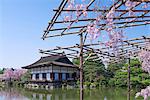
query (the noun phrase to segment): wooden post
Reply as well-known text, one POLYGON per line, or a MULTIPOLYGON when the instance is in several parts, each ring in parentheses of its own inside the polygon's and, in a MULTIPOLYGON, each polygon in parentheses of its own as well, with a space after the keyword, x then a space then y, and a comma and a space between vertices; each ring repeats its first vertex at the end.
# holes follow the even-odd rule
POLYGON ((128 97, 127 95, 128 99, 126 100, 130 100, 130 58, 128 58, 128 97))
POLYGON ((80 37, 80 100, 83 100, 83 34, 81 32, 80 37))

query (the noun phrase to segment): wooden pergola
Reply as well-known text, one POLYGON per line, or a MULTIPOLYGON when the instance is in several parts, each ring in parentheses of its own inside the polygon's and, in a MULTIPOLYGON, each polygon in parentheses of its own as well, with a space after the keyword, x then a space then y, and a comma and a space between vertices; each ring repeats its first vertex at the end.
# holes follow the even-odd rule
MULTIPOLYGON (((148 46, 150 42, 150 36, 143 36, 139 38, 129 39, 131 40, 125 40, 123 41, 123 45, 118 45, 119 50, 117 50, 117 54, 118 55, 114 54, 113 48, 109 47, 99 47, 100 43, 88 44, 84 44, 83 47, 83 55, 84 59, 85 57, 87 58, 83 60, 86 61, 86 60, 97 61, 101 61, 103 59, 107 59, 108 61, 108 63, 118 63, 118 61, 123 60, 129 56, 137 57, 139 52, 142 50, 150 51, 150 47, 149 49, 148 46)), ((75 59, 80 57, 80 46, 79 44, 75 44, 77 45, 62 47, 56 46, 56 48, 51 48, 47 50, 40 50, 40 53, 48 55, 52 55, 61 54, 63 53, 69 58, 75 59)))
MULTIPOLYGON (((104 60, 104 62, 111 63, 117 63, 126 59, 128 60, 129 64, 130 65, 130 58, 133 57, 137 57, 139 52, 142 50, 150 51, 150 47, 149 49, 148 46, 150 43, 150 36, 143 36, 132 39, 124 39, 121 44, 117 44, 117 52, 114 52, 114 49, 110 46, 100 46, 103 44, 99 41, 97 41, 93 43, 90 43, 86 42, 88 33, 86 32, 88 24, 92 23, 96 20, 95 16, 91 16, 83 17, 83 10, 78 10, 80 13, 78 19, 74 17, 72 20, 68 21, 64 21, 61 17, 67 13, 65 12, 69 12, 74 13, 77 11, 74 9, 69 10, 65 8, 67 7, 68 0, 62 0, 62 1, 59 6, 58 9, 54 9, 55 14, 49 23, 42 37, 43 40, 47 38, 54 37, 56 37, 68 35, 75 35, 80 36, 80 43, 72 46, 68 46, 64 47, 56 46, 56 48, 51 48, 48 50, 40 50, 40 53, 44 54, 53 55, 61 53, 65 53, 66 56, 70 58, 79 58, 80 60, 80 67, 79 65, 80 71, 80 100, 83 100, 83 64, 84 64, 86 60, 95 61, 100 61, 104 60)), ((104 21, 108 18, 106 16, 110 10, 114 7, 115 7, 115 11, 116 13, 114 18, 113 19, 114 25, 113 29, 124 29, 130 27, 134 27, 138 26, 149 25, 150 23, 150 10, 149 8, 145 9, 141 7, 143 4, 143 2, 149 4, 150 2, 149 0, 138 0, 138 1, 134 7, 130 8, 134 14, 134 16, 130 16, 128 15, 129 11, 125 9, 125 4, 127 0, 116 0, 113 4, 108 7, 101 7, 97 9, 94 9, 94 3, 98 1, 96 0, 90 0, 88 4, 87 5, 86 11, 91 14, 93 14, 98 13, 104 15, 100 18, 103 20, 101 24, 98 25, 100 30, 103 32, 106 29, 107 25, 104 21)), ((128 92, 129 92, 128 96, 128 100, 130 100, 130 66, 128 68, 128 92)), ((137 1, 135 0, 131 0, 132 2, 137 1)))

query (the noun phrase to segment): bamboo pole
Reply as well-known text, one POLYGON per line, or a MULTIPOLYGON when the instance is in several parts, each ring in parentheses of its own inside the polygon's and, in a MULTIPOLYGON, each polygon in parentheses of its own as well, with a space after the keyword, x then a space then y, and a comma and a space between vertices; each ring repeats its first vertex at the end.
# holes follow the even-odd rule
POLYGON ((130 83, 130 56, 128 59, 128 100, 130 100, 130 88, 131 90, 130 83))
MULTIPOLYGON (((141 16, 129 16, 121 17, 117 16, 119 17, 114 17, 113 20, 116 20, 127 19, 140 18, 150 18, 150 16, 145 16, 139 15, 141 16)), ((96 20, 96 18, 83 18, 85 19, 80 19, 78 20, 79 22, 84 21, 82 22, 86 21, 89 21, 96 20)), ((72 20, 65 22, 67 21, 60 21, 62 20, 54 22, 58 24, 59 23, 68 23, 76 21, 77 20, 72 20)), ((107 19, 105 15, 104 17, 101 18, 103 19, 107 19)))
MULTIPOLYGON (((137 23, 142 22, 149 22, 150 20, 146 19, 147 20, 136 20, 128 21, 116 22, 114 23, 115 25, 122 24, 134 23, 137 22, 137 23)), ((86 25, 82 26, 73 26, 69 28, 69 29, 79 29, 87 27, 86 25)), ((68 28, 64 27, 63 28, 59 28, 48 30, 51 31, 58 31, 66 29, 68 29, 68 28)), ((102 23, 104 24, 100 24, 97 26, 106 26, 108 24, 102 23)), ((143 18, 142 15, 141 18, 143 18)), ((147 17, 150 18, 150 16, 147 17)), ((61 34, 62 35, 65 33, 61 34)), ((89 19, 88 21, 90 21, 89 19)), ((73 33, 72 31, 71 33, 73 33)))
POLYGON ((84 95, 83 92, 84 92, 83 89, 83 33, 81 33, 80 36, 80 100, 83 100, 84 95))
MULTIPOLYGON (((86 11, 90 12, 94 12, 92 11, 97 12, 105 12, 103 13, 110 11, 108 10, 103 10, 99 9, 95 10, 91 9, 87 9, 86 11)), ((67 11, 73 12, 78 11, 75 9, 70 9, 72 10, 66 9, 61 10, 63 11, 66 12, 64 11, 69 12, 67 11)), ((131 10, 134 12, 145 12, 150 11, 150 10, 131 10)), ((130 10, 115 10, 115 12, 128 12, 130 10)), ((53 11, 59 11, 59 9, 53 9, 53 11)), ((78 10, 80 12, 84 11, 81 9, 82 10, 78 10)))
POLYGON ((61 11, 65 6, 67 4, 67 0, 65 1, 66 0, 62 0, 62 1, 59 7, 59 11, 56 12, 51 21, 53 22, 49 23, 45 31, 44 32, 43 37, 41 38, 45 39, 45 37, 48 33, 49 31, 47 30, 50 30, 53 26, 55 23, 55 22, 59 16, 61 12, 61 11))

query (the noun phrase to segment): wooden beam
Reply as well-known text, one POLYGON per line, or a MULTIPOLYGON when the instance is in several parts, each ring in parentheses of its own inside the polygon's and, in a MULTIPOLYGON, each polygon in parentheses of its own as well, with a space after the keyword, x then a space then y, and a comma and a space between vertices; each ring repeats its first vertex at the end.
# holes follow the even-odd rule
POLYGON ((50 30, 53 26, 55 22, 59 16, 61 12, 61 11, 65 6, 66 5, 68 0, 62 0, 62 1, 59 7, 59 11, 56 12, 51 21, 51 23, 49 23, 47 29, 45 30, 42 38, 44 39, 46 35, 47 35, 49 31, 46 30, 50 30))
MULTIPOLYGON (((107 10, 103 9, 105 10, 98 9, 94 10, 96 9, 88 9, 85 11, 92 12, 103 12, 104 13, 109 11, 111 10, 107 10)), ((71 11, 69 12, 76 12, 77 11, 82 12, 83 10, 82 9, 80 10, 73 9, 69 10, 68 9, 63 9, 62 11, 67 12, 71 11)), ((150 10, 131 10, 134 12, 148 12, 146 11, 150 12, 150 10)), ((128 12, 130 10, 117 10, 119 9, 115 10, 115 12, 128 12)), ((53 9, 53 11, 59 11, 59 9, 53 9)))

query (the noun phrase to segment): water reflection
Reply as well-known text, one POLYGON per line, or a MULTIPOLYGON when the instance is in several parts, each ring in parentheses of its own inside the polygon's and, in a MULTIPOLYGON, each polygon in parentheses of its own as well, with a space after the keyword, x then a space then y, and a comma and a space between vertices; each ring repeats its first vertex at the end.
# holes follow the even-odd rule
POLYGON ((5 88, 0 88, 0 100, 28 100, 28 98, 27 98, 21 94, 20 93, 17 89, 11 88, 7 88, 3 89, 5 88))
MULTIPOLYGON (((63 89, 46 90, 33 90, 17 88, 0 88, 0 100, 79 100, 79 89, 69 89, 71 90, 63 89)), ((127 93, 126 89, 117 89, 105 88, 101 88, 99 89, 94 89, 88 90, 88 89, 84 91, 84 100, 127 100, 127 93)), ((135 91, 132 91, 132 96, 131 100, 134 100, 134 97, 135 91)))

